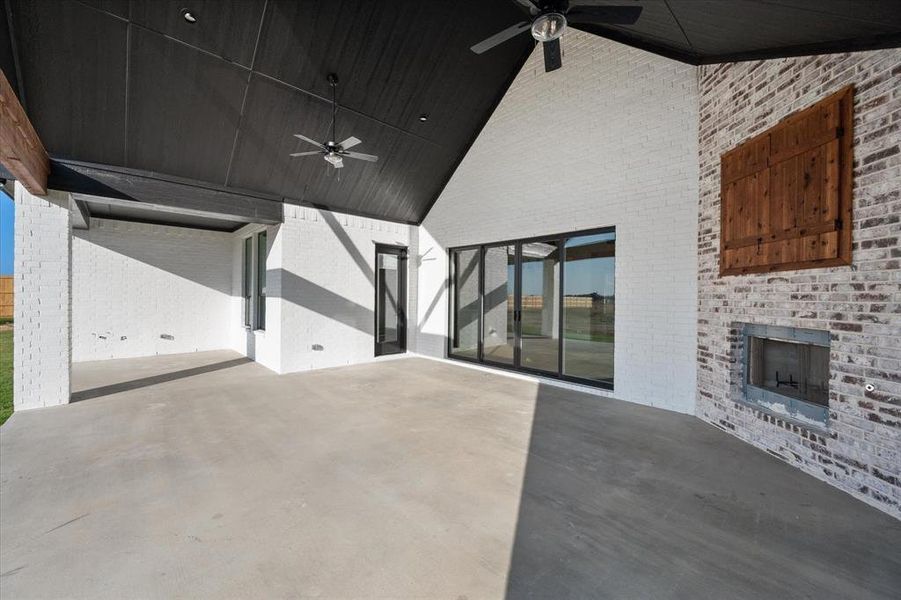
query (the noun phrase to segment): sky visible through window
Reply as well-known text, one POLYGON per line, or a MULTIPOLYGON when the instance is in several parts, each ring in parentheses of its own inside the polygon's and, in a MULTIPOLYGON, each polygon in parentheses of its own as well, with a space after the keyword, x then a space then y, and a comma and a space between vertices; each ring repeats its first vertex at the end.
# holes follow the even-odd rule
POLYGON ((0 190, 0 275, 9 275, 13 274, 13 246, 14 230, 13 226, 14 218, 14 204, 12 198, 4 191, 0 190))
MULTIPOLYGON (((566 295, 573 295, 590 294, 594 292, 604 295, 614 295, 614 274, 615 262, 613 258, 594 258, 587 260, 568 261, 565 266, 566 276, 566 295)), ((543 265, 541 261, 529 262, 523 261, 523 272, 522 295, 543 295, 543 265)), ((605 242, 615 239, 615 234, 611 233, 601 234, 571 238, 567 241, 567 247, 605 242)), ((511 280, 514 276, 512 265, 508 269, 508 276, 511 280)))

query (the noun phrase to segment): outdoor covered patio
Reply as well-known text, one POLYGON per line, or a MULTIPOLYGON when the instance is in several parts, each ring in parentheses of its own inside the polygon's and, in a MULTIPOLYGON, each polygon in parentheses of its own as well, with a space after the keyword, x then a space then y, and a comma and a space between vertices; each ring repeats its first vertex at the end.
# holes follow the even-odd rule
POLYGON ((894 0, 0 0, 0 276, 13 269, 13 322, 0 341, 0 494, 0 597, 239 598, 673 599, 898 598, 901 593, 901 15, 894 0))
POLYGON ((630 598, 767 597, 892 598, 897 590, 901 559, 896 551, 901 529, 898 521, 692 417, 426 359, 400 359, 373 364, 279 376, 231 351, 75 364, 73 371, 74 405, 21 413, 3 427, 1 512, 4 597, 86 597, 94 598, 151 597, 255 597, 630 598))

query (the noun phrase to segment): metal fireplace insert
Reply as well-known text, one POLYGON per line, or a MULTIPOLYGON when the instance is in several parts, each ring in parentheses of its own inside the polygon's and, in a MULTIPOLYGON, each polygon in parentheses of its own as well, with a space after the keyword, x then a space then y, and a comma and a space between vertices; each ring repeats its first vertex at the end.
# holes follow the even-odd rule
POLYGON ((774 414, 810 425, 823 427, 828 424, 830 341, 829 331, 814 330, 780 326, 745 324, 742 329, 744 358, 743 395, 746 402, 774 414))

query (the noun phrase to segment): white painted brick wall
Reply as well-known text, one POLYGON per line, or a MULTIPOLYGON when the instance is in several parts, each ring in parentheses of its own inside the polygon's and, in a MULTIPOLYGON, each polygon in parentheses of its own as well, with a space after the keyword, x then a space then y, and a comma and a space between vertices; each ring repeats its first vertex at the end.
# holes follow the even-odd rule
MULTIPOLYGON (((285 204, 283 225, 267 227, 270 248, 267 258, 267 316, 265 332, 249 332, 242 326, 241 281, 242 242, 244 238, 261 230, 261 226, 250 226, 235 232, 233 239, 234 297, 231 313, 232 347, 274 370, 283 373, 374 361, 374 293, 375 243, 405 246, 409 247, 408 274, 408 314, 416 315, 416 228, 406 225, 285 204)), ((410 335, 410 351, 416 336, 410 335)))
MULTIPOLYGON (((411 242, 411 226, 378 220, 289 205, 285 205, 285 221, 282 226, 283 240, 283 267, 281 283, 282 315, 282 370, 288 372, 373 361, 375 243, 409 246, 411 242), (322 350, 313 350, 314 345, 322 346, 322 350)), ((415 315, 415 293, 411 293, 408 276, 408 312, 415 315)))
POLYGON ((448 247, 616 225, 615 397, 692 414, 695 402, 695 375, 698 167, 698 94, 695 68, 571 29, 563 39, 564 67, 558 71, 545 74, 540 47, 533 53, 426 219, 419 233, 422 265, 420 274, 419 352, 444 357, 447 313, 445 286, 448 247))
MULTIPOLYGON (((281 225, 269 226, 253 224, 243 227, 232 235, 232 258, 233 262, 232 285, 232 301, 227 326, 230 332, 232 348, 250 358, 276 372, 282 372, 281 360, 282 344, 281 330, 282 312, 281 293, 283 232, 281 225), (248 237, 252 238, 253 260, 254 269, 256 268, 257 236, 262 230, 267 232, 267 253, 266 264, 267 274, 266 321, 264 331, 244 326, 243 281, 243 256, 244 240, 248 237)), ((251 277, 255 279, 255 271, 251 271, 251 277)), ((254 279, 252 286, 257 284, 254 279)))
POLYGON ((232 346, 227 325, 231 309, 232 277, 232 234, 193 229, 98 219, 92 219, 89 230, 75 230, 72 243, 73 325, 72 344, 74 361, 120 358, 221 349, 232 346), (172 335, 174 340, 163 339, 161 335, 172 335))
POLYGON ((68 194, 52 191, 45 197, 32 196, 21 184, 15 183, 14 264, 14 372, 13 397, 15 411, 69 403, 70 390, 71 334, 71 274, 70 263, 71 229, 68 194))

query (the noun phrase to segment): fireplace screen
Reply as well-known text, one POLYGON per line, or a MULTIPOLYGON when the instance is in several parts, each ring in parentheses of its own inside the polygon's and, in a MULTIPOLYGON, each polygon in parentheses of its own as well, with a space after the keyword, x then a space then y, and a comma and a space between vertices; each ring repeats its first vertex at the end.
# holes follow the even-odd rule
POLYGON ((824 424, 828 418, 829 346, 828 332, 785 327, 746 325, 744 329, 745 374, 744 383, 745 399, 776 413, 800 420, 824 424))

